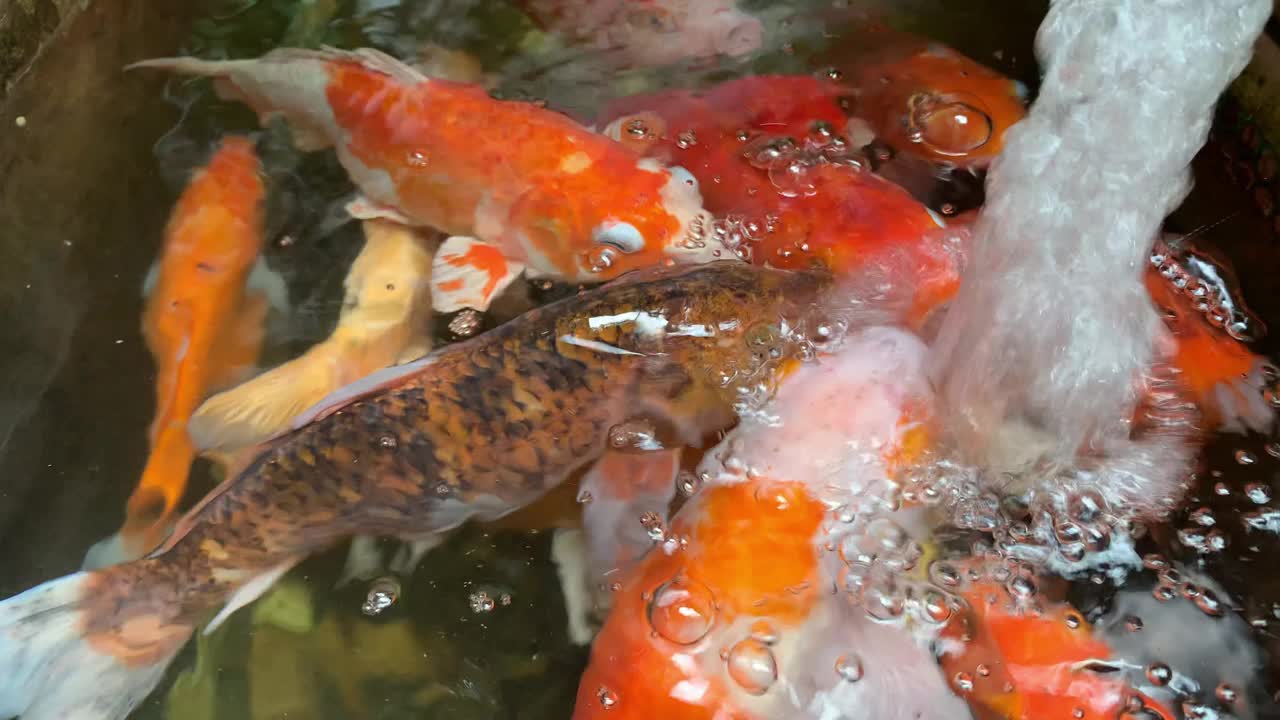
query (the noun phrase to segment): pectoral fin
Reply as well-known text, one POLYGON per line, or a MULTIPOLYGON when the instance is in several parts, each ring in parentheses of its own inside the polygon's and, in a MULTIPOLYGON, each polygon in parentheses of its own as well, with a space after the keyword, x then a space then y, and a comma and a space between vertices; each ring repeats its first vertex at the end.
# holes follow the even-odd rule
POLYGON ((524 271, 524 265, 507 258, 499 248, 471 237, 453 236, 445 241, 435 255, 432 274, 432 302, 435 310, 444 313, 470 308, 483 312, 488 309, 491 302, 524 271))

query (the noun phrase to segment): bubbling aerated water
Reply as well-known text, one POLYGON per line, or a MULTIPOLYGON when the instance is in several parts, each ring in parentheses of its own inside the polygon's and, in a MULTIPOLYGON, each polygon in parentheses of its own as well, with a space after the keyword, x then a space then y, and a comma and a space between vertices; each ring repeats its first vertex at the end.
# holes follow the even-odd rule
POLYGON ((986 206, 975 228, 975 253, 960 294, 941 329, 932 361, 963 448, 982 464, 1016 465, 1041 459, 1068 464, 1082 449, 1104 450, 1127 437, 1142 370, 1150 363, 1157 320, 1139 275, 1162 220, 1184 196, 1190 186, 1189 163, 1208 133, 1212 106, 1229 81, 1242 70, 1271 7, 1267 0, 1056 0, 1040 30, 1036 50, 1046 74, 1041 93, 1027 118, 1007 133, 1005 150, 992 169, 986 206), (1038 444, 1009 438, 1028 427, 1043 441, 1038 444), (1015 446, 1024 458, 1000 457, 1015 446), (1041 458, 1025 457, 1029 444, 1041 458))

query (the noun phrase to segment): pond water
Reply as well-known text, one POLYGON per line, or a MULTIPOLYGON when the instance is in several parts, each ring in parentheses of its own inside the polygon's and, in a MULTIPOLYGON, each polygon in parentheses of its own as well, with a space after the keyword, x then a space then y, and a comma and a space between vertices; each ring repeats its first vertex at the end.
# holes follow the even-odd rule
MULTIPOLYGON (((744 58, 622 69, 591 49, 544 33, 518 6, 497 0, 240 0, 178 11, 105 1, 92 6, 11 91, 0 110, 0 249, 13 260, 0 266, 0 339, 0 555, 6 559, 0 582, 4 597, 78 569, 88 547, 119 528, 124 504, 146 460, 156 370, 140 332, 143 282, 160 246, 165 219, 188 177, 224 134, 257 132, 257 118, 241 105, 216 98, 209 81, 142 73, 108 78, 110 67, 175 52, 209 58, 251 58, 279 46, 376 47, 403 58, 430 44, 463 51, 477 58, 498 98, 535 99, 585 121, 612 99, 664 88, 704 88, 730 78, 763 73, 820 74, 858 59, 872 16, 896 31, 937 40, 1035 90, 1038 80, 1032 41, 1048 3, 1013 0, 839 2, 742 0, 737 7, 764 20, 764 45, 744 58)), ((348 553, 345 545, 303 562, 261 601, 186 647, 155 691, 131 718, 569 718, 588 650, 570 641, 550 531, 468 526, 430 553, 416 573, 384 588, 398 597, 376 616, 362 611, 372 586, 364 581, 336 587, 348 553)), ((1150 527, 1138 550, 1198 566, 1223 585, 1265 654, 1279 650, 1280 587, 1270 571, 1280 559, 1280 521, 1274 520, 1280 450, 1273 437, 1216 436, 1205 449, 1183 507, 1165 524, 1150 527), (1221 528, 1226 548, 1208 553, 1196 528, 1221 528)), ((281 363, 330 336, 343 305, 343 279, 362 245, 361 228, 342 213, 353 186, 331 152, 298 153, 276 129, 264 132, 264 165, 272 184, 263 257, 288 286, 289 309, 270 315, 261 365, 281 363)), ((1236 268, 1240 295, 1267 326, 1280 326, 1280 294, 1273 290, 1280 260, 1274 229, 1241 174, 1258 168, 1259 129, 1229 100, 1194 165, 1196 188, 1167 224, 1226 256, 1236 268)), ((1075 581, 1067 596, 1090 619, 1115 603, 1116 590, 1099 576, 1075 581)), ((955 214, 981 203, 980 186, 941 182, 929 191, 934 210, 955 214)), ((218 479, 210 464, 198 461, 184 503, 193 505, 218 479)), ((431 318, 436 346, 458 339, 449 329, 455 313, 431 318)), ((573 293, 573 287, 545 285, 531 290, 535 302, 573 293)), ((1267 701, 1280 689, 1280 663, 1265 670, 1267 701)), ((1128 589, 1156 586, 1154 567, 1129 579, 1128 589)), ((1275 356, 1280 343, 1272 333, 1255 342, 1255 351, 1275 356)), ((501 307, 481 320, 483 330, 505 319, 501 307)), ((1256 717, 1280 717, 1280 705, 1264 703, 1256 717)))

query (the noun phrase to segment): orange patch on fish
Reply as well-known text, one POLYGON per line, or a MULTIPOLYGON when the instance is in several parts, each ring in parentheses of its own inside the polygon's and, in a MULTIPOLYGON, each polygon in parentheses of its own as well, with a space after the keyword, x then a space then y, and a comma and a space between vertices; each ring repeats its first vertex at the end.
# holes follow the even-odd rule
POLYGON ((482 291, 485 297, 491 296, 499 281, 506 272, 506 259, 502 252, 493 246, 473 243, 463 255, 454 254, 444 255, 440 258, 445 262, 456 267, 470 267, 480 271, 488 277, 482 291))
POLYGON ((820 592, 816 549, 812 541, 826 510, 800 483, 763 480, 755 482, 705 487, 673 521, 670 536, 682 538, 682 547, 669 554, 661 549, 649 553, 615 597, 615 604, 592 648, 592 660, 580 683, 574 718, 672 718, 685 720, 752 717, 734 705, 720 673, 704 673, 699 666, 723 667, 718 648, 699 641, 714 627, 732 623, 741 616, 768 618, 783 625, 801 621, 812 609, 820 592), (683 696, 678 687, 702 687, 698 697, 683 696))

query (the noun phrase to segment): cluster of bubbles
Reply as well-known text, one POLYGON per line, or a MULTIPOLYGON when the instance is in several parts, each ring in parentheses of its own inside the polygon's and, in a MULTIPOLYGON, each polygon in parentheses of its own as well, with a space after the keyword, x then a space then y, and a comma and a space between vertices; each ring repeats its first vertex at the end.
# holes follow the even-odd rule
POLYGON ((1190 300, 1194 309, 1201 314, 1209 324, 1226 332, 1234 339, 1244 342, 1255 341, 1265 335, 1265 326, 1248 310, 1217 266, 1194 252, 1177 252, 1167 238, 1161 238, 1156 241, 1149 259, 1150 264, 1181 294, 1190 300))
POLYGON ((811 171, 820 164, 838 165, 857 170, 866 168, 867 160, 861 149, 854 146, 843 134, 826 122, 818 121, 813 123, 807 134, 798 139, 787 136, 760 135, 753 138, 744 132, 739 139, 745 141, 742 156, 752 167, 766 172, 772 186, 781 196, 790 198, 815 195, 818 190, 811 171))

